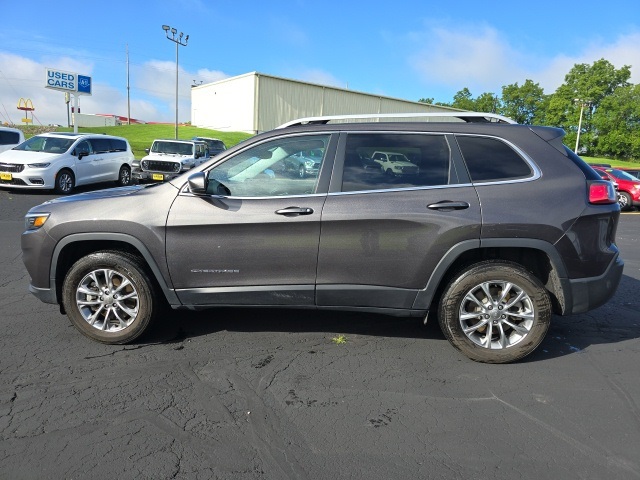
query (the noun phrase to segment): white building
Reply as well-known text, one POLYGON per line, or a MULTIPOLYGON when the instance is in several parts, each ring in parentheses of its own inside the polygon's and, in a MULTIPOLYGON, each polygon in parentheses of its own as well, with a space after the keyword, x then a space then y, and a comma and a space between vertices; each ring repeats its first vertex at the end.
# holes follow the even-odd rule
POLYGON ((256 72, 246 74, 211 83, 193 87, 191 91, 191 121, 194 126, 223 131, 240 131, 250 133, 257 133, 270 130, 288 121, 310 116, 391 113, 417 113, 459 111, 451 108, 353 91, 351 90, 299 81, 263 74, 256 72))

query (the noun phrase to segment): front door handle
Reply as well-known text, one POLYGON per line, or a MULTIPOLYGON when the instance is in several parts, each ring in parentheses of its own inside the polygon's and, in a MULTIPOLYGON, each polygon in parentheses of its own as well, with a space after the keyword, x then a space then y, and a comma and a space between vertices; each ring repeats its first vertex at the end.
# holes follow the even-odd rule
POLYGON ((310 208, 292 207, 288 207, 283 209, 277 210, 275 213, 279 215, 289 216, 289 217, 293 216, 304 215, 309 215, 314 213, 314 209, 310 208))
POLYGON ((443 201, 431 204, 426 207, 433 210, 440 210, 445 211, 466 209, 471 206, 466 202, 460 201, 459 202, 453 201, 443 201))

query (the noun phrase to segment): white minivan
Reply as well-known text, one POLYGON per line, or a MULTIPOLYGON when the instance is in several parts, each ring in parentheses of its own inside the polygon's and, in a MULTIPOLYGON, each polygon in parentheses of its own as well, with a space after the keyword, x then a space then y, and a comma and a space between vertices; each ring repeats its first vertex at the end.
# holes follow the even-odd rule
POLYGON ((25 138, 22 130, 16 128, 4 127, 0 126, 0 153, 13 148, 23 142, 25 138))
POLYGON ((130 185, 131 179, 131 168, 134 158, 131 148, 126 139, 107 135, 63 133, 58 132, 42 134, 32 137, 10 150, 0 153, 0 187, 17 188, 52 189, 61 194, 68 194, 77 186, 94 183, 114 181, 120 186, 130 185))

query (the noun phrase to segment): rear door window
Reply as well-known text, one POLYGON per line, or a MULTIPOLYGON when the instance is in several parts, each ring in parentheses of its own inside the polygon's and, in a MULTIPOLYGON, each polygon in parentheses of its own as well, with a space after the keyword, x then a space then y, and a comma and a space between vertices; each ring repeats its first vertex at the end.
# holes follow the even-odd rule
POLYGON ((456 183, 458 179, 451 181, 451 152, 445 135, 432 134, 359 133, 347 135, 342 184, 342 191, 347 192, 407 188, 438 186, 456 183))
POLYGON ((111 151, 111 144, 110 139, 106 138, 97 138, 89 140, 91 144, 93 152, 97 154, 103 153, 107 153, 111 151))
POLYGON ((120 151, 125 151, 127 150, 127 146, 126 141, 119 139, 112 138, 111 140, 110 138, 111 147, 111 151, 115 152, 120 151))

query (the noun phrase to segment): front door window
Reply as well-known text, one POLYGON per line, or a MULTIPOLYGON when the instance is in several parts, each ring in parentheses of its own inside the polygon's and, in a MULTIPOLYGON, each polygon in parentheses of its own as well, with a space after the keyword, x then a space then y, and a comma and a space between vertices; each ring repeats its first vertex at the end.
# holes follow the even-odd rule
POLYGON ((276 196, 307 195, 316 193, 319 172, 329 140, 330 135, 316 135, 312 136, 298 136, 282 138, 258 145, 239 154, 212 169, 209 173, 209 193, 214 194, 224 193, 233 197, 267 197, 276 196))

